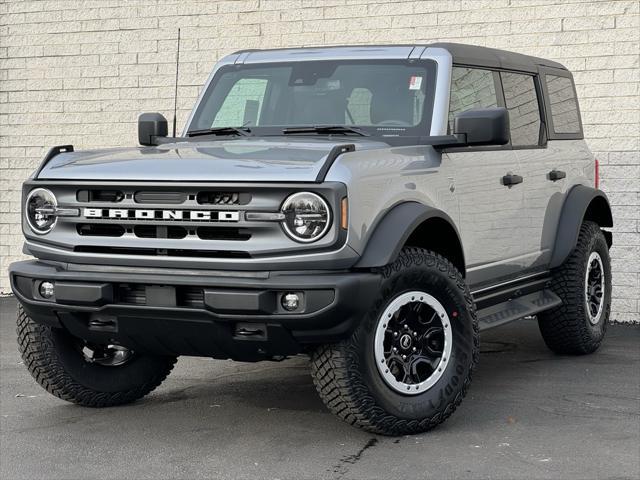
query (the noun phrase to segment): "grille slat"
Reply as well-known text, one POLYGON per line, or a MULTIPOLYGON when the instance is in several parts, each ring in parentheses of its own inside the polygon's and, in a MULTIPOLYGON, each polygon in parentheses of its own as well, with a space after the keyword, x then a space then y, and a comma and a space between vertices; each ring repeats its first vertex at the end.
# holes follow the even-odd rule
POLYGON ((187 192, 153 191, 139 191, 134 194, 134 199, 136 203, 145 204, 168 204, 172 205, 184 203, 187 199, 187 192))

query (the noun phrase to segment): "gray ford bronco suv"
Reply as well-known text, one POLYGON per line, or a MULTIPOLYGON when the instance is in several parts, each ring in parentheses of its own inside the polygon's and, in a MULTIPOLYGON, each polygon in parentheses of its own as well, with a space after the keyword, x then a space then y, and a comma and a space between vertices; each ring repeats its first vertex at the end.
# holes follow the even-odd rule
POLYGON ((612 216, 607 198, 598 188, 598 164, 586 146, 571 72, 558 63, 524 55, 473 46, 440 43, 431 45, 332 47, 237 52, 222 59, 210 75, 181 135, 169 137, 167 121, 159 114, 141 114, 137 130, 142 147, 76 151, 69 145, 53 148, 23 188, 25 251, 36 259, 10 265, 12 289, 19 300, 18 338, 25 365, 43 388, 63 399, 93 408, 129 403, 149 393, 166 378, 180 354, 242 361, 279 360, 298 354, 309 354, 314 383, 327 408, 349 423, 382 434, 407 434, 429 430, 449 417, 466 394, 479 354, 479 330, 536 314, 544 342, 557 354, 586 354, 597 350, 605 334, 611 302, 610 258, 612 216))

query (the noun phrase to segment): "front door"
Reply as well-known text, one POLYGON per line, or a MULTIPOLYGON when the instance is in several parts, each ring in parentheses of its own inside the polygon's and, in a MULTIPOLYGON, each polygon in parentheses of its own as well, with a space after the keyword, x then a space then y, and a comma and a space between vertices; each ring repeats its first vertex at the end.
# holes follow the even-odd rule
MULTIPOLYGON (((524 192, 522 183, 504 185, 504 177, 515 179, 522 174, 517 154, 508 146, 502 147, 453 149, 446 153, 455 170, 455 191, 459 202, 460 214, 460 229, 467 267, 467 281, 472 287, 487 283, 491 283, 517 275, 528 261, 523 215, 524 207, 524 192)), ((499 73, 475 68, 454 67, 452 71, 451 95, 449 112, 450 130, 455 115, 468 109, 502 106, 499 73)))

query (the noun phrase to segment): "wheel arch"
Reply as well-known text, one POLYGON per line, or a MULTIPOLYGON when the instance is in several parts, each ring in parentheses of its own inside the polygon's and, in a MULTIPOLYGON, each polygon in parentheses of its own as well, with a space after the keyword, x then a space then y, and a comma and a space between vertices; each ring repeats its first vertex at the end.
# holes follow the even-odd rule
MULTIPOLYGON (((577 243, 581 225, 585 221, 593 221, 601 227, 613 227, 613 218, 609 202, 605 193, 600 190, 582 185, 577 185, 570 190, 562 207, 552 255, 550 265, 551 269, 560 266, 567 258, 577 243)), ((603 231, 609 248, 612 244, 612 232, 603 231)))
POLYGON ((417 202, 406 202, 395 206, 381 219, 368 241, 363 254, 355 267, 360 268, 370 268, 384 266, 396 260, 402 248, 406 246, 420 247, 434 251, 446 257, 456 266, 464 277, 466 273, 466 267, 462 245, 459 233, 452 219, 443 211, 433 207, 429 207, 417 202), (428 235, 435 230, 439 233, 436 235, 428 235))

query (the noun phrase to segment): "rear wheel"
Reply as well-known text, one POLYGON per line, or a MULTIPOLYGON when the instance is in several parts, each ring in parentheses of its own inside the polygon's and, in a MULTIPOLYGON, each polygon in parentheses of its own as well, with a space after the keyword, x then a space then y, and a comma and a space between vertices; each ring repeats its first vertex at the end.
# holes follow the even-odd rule
POLYGON ((71 335, 65 330, 35 323, 19 305, 17 323, 18 344, 23 360, 29 371, 39 384, 50 393, 66 401, 90 407, 106 407, 129 403, 139 399, 153 390, 165 379, 172 369, 176 361, 176 357, 169 357, 142 355, 118 345, 103 345, 86 342, 71 335))
POLYGON ((311 363, 314 382, 321 397, 330 410, 348 423, 376 433, 394 435, 418 433, 433 428, 451 415, 466 393, 478 355, 478 327, 473 302, 461 274, 447 259, 433 252, 415 248, 406 248, 395 263, 381 269, 384 279, 379 299, 350 338, 337 344, 321 346, 313 353, 311 363))
POLYGON ((609 319, 611 299, 611 272, 609 252, 605 237, 598 225, 593 222, 583 222, 576 246, 564 264, 553 272, 552 289, 564 302, 558 307, 538 315, 539 327, 545 342, 552 351, 563 354, 588 354, 598 349, 604 337, 609 319))

